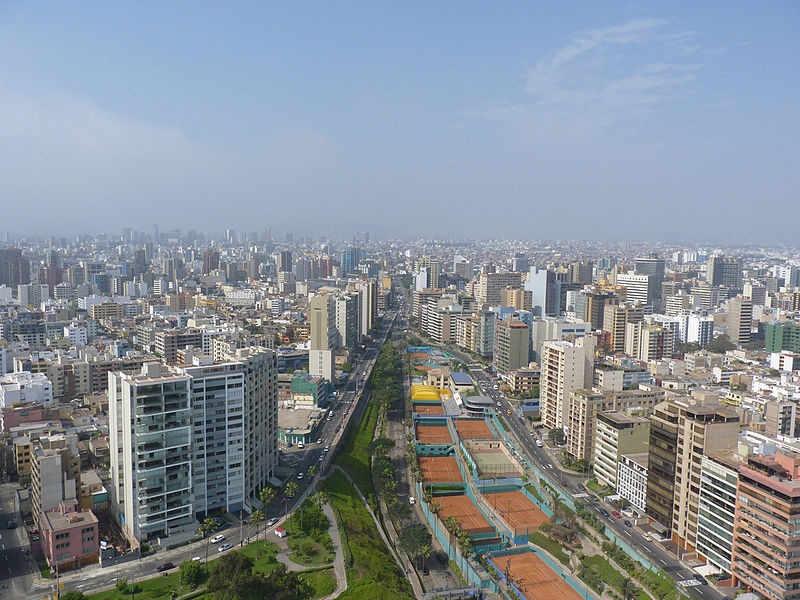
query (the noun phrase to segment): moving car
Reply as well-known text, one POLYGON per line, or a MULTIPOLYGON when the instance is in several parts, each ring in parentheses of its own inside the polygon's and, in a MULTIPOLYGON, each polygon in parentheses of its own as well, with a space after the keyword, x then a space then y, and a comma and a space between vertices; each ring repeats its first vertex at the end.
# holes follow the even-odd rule
POLYGON ((166 562, 156 567, 156 572, 162 572, 173 568, 176 566, 171 562, 166 562))
POLYGON ((274 525, 278 522, 278 518, 272 518, 267 521, 267 527, 270 527, 274 525))
POLYGON ((628 527, 632 527, 633 526, 631 521, 626 519, 624 522, 624 525, 628 527))
POLYGON ((609 511, 604 508, 601 508, 599 511, 602 516, 607 517, 609 516, 609 511))
POLYGON ((621 513, 616 510, 613 510, 611 514, 612 514, 613 517, 618 519, 622 517, 621 513))
POLYGON ((297 478, 298 480, 302 480, 304 478, 305 474, 303 472, 299 472, 301 473, 298 473, 297 478))
POLYGON ((537 439, 535 442, 536 446, 542 448, 544 444, 543 443, 540 439, 537 439))
POLYGON ((230 543, 225 543, 227 544, 223 544, 218 548, 218 552, 223 552, 233 547, 232 546, 230 543))
POLYGON ((213 544, 217 544, 225 539, 225 535, 220 534, 211 538, 210 542, 213 544))

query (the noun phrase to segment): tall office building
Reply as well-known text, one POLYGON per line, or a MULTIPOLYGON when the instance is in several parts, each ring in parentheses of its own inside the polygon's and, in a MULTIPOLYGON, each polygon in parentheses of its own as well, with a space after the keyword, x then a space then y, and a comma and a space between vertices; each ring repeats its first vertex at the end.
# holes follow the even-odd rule
POLYGON ((369 279, 356 282, 354 288, 359 292, 360 329, 361 335, 369 335, 374 323, 377 318, 377 281, 373 279, 369 279))
POLYGON ((13 289, 20 285, 29 284, 31 280, 30 263, 28 259, 23 257, 21 249, 11 248, 0 249, 0 285, 5 285, 13 289))
POLYGON ((742 290, 743 271, 741 258, 730 258, 723 256, 713 256, 709 258, 707 265, 706 280, 711 286, 723 286, 731 290, 738 291, 742 290))
POLYGON ((278 271, 281 272, 287 273, 292 271, 293 262, 292 257, 292 252, 288 250, 284 250, 279 253, 278 258, 278 271))
POLYGON ((556 276, 555 272, 545 269, 541 269, 537 267, 532 267, 529 272, 528 279, 523 285, 524 289, 532 293, 531 304, 531 310, 535 316, 541 317, 550 316, 558 316, 561 312, 561 282, 556 276))
POLYGON ((509 272, 511 273, 480 273, 476 293, 476 301, 479 306, 489 305, 496 306, 500 304, 503 290, 507 288, 519 288, 521 284, 521 273, 509 272))
POLYGON ((191 379, 188 375, 169 372, 159 364, 151 363, 144 366, 141 375, 131 375, 121 372, 109 372, 109 422, 110 466, 115 506, 119 522, 132 542, 147 538, 160 538, 162 545, 178 543, 191 538, 196 532, 192 474, 192 424, 191 379))
POLYGON ((331 294, 323 294, 312 297, 309 304, 310 340, 309 371, 312 375, 326 378, 329 382, 334 380, 334 366, 335 360, 334 353, 339 344, 339 335, 336 325, 336 312, 335 297, 331 294))
POLYGON ((575 304, 575 316, 577 320, 587 322, 591 324, 591 328, 595 331, 603 329, 605 316, 605 307, 611 305, 615 305, 619 303, 620 299, 616 293, 608 290, 601 290, 591 287, 577 293, 575 304))
POLYGON ((586 336, 571 341, 558 341, 546 342, 542 345, 540 371, 540 411, 543 425, 549 429, 568 427, 568 412, 570 404, 570 394, 573 390, 591 387, 593 379, 593 368, 596 340, 595 336, 586 336))
POLYGON ((734 344, 741 345, 749 343, 752 337, 753 307, 752 300, 740 295, 732 298, 728 302, 727 327, 727 332, 730 339, 734 344))
POLYGON ((422 257, 417 262, 417 271, 425 274, 425 279, 423 288, 436 289, 440 287, 439 282, 440 268, 438 260, 428 257, 422 257))
POLYGON ((472 277, 472 266, 470 261, 464 257, 459 255, 454 255, 453 270, 456 276, 469 281, 472 277))
POLYGON ((625 350, 625 345, 626 327, 628 323, 638 323, 642 321, 644 317, 644 308, 638 305, 628 304, 619 305, 607 304, 604 308, 603 331, 610 333, 610 341, 608 351, 610 353, 620 352, 625 350))
POLYGON ((697 549, 698 555, 715 567, 727 573, 731 573, 732 552, 738 476, 738 468, 743 462, 734 452, 716 451, 702 457, 701 466, 701 477, 698 508, 697 549))
POLYGON ((706 317, 694 314, 690 314, 687 318, 686 335, 686 342, 698 344, 699 348, 703 348, 710 343, 713 339, 714 322, 712 317, 706 317))
POLYGON ((615 411, 599 412, 596 416, 594 442, 594 454, 590 458, 593 462, 595 475, 599 483, 608 486, 613 490, 617 490, 617 479, 618 467, 622 459, 622 455, 638 454, 646 452, 649 440, 649 432, 650 426, 649 419, 643 417, 631 416, 623 412, 615 411))
POLYGON ((343 250, 341 256, 341 274, 345 276, 356 271, 360 257, 359 249, 351 246, 349 246, 343 250))
POLYGON ((652 254, 645 258, 637 258, 635 261, 635 271, 637 274, 650 276, 648 294, 651 304, 655 310, 661 310, 662 304, 662 285, 664 281, 665 273, 665 263, 664 259, 659 258, 657 254, 652 254))
POLYGON ((626 297, 627 301, 636 303, 644 307, 649 307, 648 312, 652 312, 653 303, 653 299, 650 294, 654 286, 651 281, 652 277, 647 275, 628 273, 624 273, 616 275, 616 284, 626 288, 626 297))
POLYGON ((493 357, 493 365, 497 373, 504 375, 514 370, 527 366, 529 362, 530 334, 528 325, 519 320, 507 319, 496 322, 495 330, 495 339, 493 357))
POLYGON ((359 296, 346 294, 336 297, 335 304, 335 325, 338 333, 340 346, 349 348, 355 348, 361 341, 361 336, 359 326, 359 296))

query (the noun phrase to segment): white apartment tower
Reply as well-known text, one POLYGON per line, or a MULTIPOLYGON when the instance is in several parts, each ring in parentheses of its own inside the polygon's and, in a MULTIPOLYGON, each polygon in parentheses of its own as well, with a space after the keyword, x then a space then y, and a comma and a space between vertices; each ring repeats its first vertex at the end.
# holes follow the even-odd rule
POLYGON ((540 410, 544 426, 550 429, 567 427, 569 420, 568 416, 570 394, 573 390, 590 388, 593 381, 593 365, 596 343, 595 336, 578 337, 574 342, 566 341, 551 341, 543 343, 540 370, 540 410))
POLYGON ((187 375, 168 372, 159 364, 152 363, 144 366, 140 375, 131 375, 120 372, 109 372, 109 396, 110 468, 118 520, 132 541, 148 538, 168 538, 171 543, 178 543, 195 535, 196 526, 192 484, 192 429, 191 378, 187 375))

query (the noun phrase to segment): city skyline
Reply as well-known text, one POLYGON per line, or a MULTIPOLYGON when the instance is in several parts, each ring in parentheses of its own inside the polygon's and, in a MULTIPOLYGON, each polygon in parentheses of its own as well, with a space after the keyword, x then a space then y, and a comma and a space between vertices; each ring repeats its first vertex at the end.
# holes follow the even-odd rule
POLYGON ((132 6, 5 6, 0 13, 0 45, 8 65, 0 79, 0 176, 5 182, 2 232, 17 236, 109 232, 124 226, 147 231, 157 222, 166 229, 280 231, 337 236, 368 230, 381 237, 419 236, 489 238, 705 241, 709 243, 792 242, 792 195, 800 180, 792 160, 798 153, 798 74, 789 61, 798 54, 799 7, 785 2, 757 8, 746 3, 645 5, 580 3, 566 10, 553 6, 432 5, 227 5, 223 7, 177 3, 140 10, 132 6))

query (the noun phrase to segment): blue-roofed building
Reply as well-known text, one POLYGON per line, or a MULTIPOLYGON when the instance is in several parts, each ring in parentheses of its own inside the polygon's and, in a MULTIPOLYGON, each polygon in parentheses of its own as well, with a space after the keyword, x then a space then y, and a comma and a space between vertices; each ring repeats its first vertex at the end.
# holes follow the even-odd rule
POLYGON ((449 379, 449 386, 454 395, 457 392, 463 395, 464 392, 470 391, 474 388, 475 384, 472 379, 467 373, 461 372, 451 372, 449 379))

